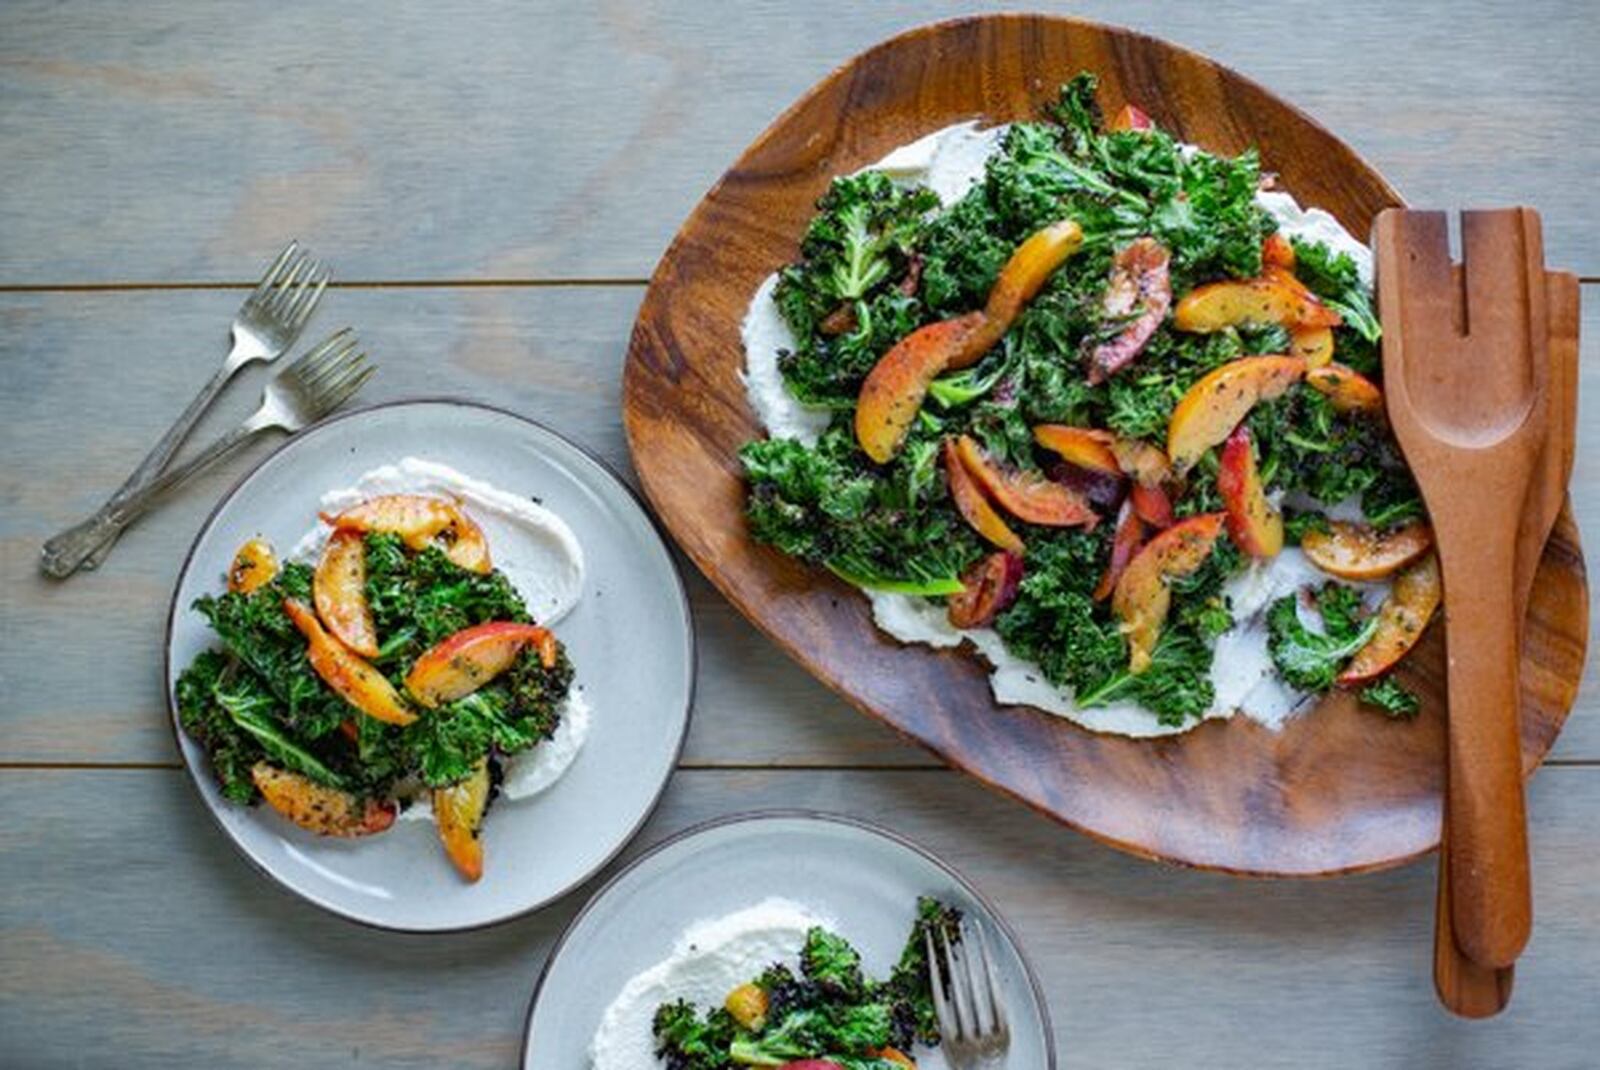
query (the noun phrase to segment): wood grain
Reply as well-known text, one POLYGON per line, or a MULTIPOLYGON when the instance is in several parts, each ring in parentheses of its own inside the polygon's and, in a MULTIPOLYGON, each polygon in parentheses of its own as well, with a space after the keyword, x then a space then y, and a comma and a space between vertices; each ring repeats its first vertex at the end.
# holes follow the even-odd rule
MULTIPOLYGON (((59 583, 40 575, 36 558, 42 538, 91 509, 131 469, 222 355, 226 323, 241 299, 235 291, 0 295, 0 447, 12 461, 0 473, 0 762, 175 762, 160 676, 165 607, 186 548, 219 496, 273 444, 262 442, 163 506, 129 532, 103 571, 59 583)), ((450 393, 503 405, 538 419, 594 450, 632 480, 621 428, 618 385, 626 336, 642 287, 565 289, 373 290, 331 292, 307 334, 313 340, 347 323, 356 324, 381 370, 362 395, 368 401, 450 393)), ((932 757, 858 715, 779 654, 686 563, 684 573, 700 637, 697 706, 684 760, 690 764, 933 765, 932 757)), ((253 409, 266 369, 245 371, 190 443, 199 446, 253 409)))
MULTIPOLYGON (((745 808, 802 805, 869 816, 927 844, 978 883, 1018 929, 1042 976, 1065 1069, 1163 1070, 1172 1066, 1497 1070, 1505 1067, 1590 1068, 1600 1031, 1591 1009, 1600 966, 1600 777, 1585 769, 1543 771, 1531 785, 1540 929, 1520 968, 1518 1001, 1488 1030, 1452 1019, 1435 1008, 1425 969, 1431 866, 1332 882, 1244 882, 1137 862, 1089 843, 955 775, 940 772, 692 771, 678 775, 634 851, 694 822, 745 808)), ((38 1070, 73 1067, 507 1067, 513 1065, 527 1000, 549 944, 592 887, 538 916, 476 934, 419 938, 373 932, 330 917, 264 883, 220 838, 177 771, 0 771, 0 949, 0 1064, 38 1070)))
MULTIPOLYGON (((873 3, 686 3, 663 0, 569 4, 447 0, 426 4, 360 4, 332 19, 322 4, 219 0, 199 10, 182 0, 144 2, 133 20, 115 0, 7 0, 0 20, 0 284, 254 279, 262 256, 296 234, 332 260, 341 279, 644 278, 701 192, 786 103, 851 54, 922 21, 1017 6, 1007 0, 877 0, 873 3)), ((1592 79, 1582 78, 1583 57, 1600 54, 1600 25, 1588 0, 1546 0, 1529 6, 1496 0, 1347 0, 1334 11, 1316 0, 1278 0, 1267 13, 1247 3, 1174 4, 1165 0, 1085 0, 1031 5, 1132 26, 1217 56, 1304 106, 1375 163, 1413 203, 1535 204, 1550 226, 1552 263, 1600 275, 1600 230, 1588 177, 1600 171, 1592 79)))
MULTIPOLYGON (((756 140, 693 212, 658 268, 636 324, 624 380, 625 425, 643 488, 684 551, 747 616, 824 681, 864 711, 904 731, 981 780, 1114 846, 1145 856, 1239 872, 1311 876, 1366 869, 1410 858, 1438 844, 1442 648, 1438 634, 1418 647, 1403 673, 1424 694, 1422 717, 1401 725, 1362 713, 1349 693, 1334 694, 1278 734, 1246 720, 1207 723, 1180 737, 1154 742, 1099 736, 1029 707, 996 707, 978 661, 964 653, 903 647, 875 630, 865 600, 842 584, 753 543, 744 529, 738 447, 761 432, 744 399, 738 325, 760 278, 793 257, 813 204, 835 174, 848 172, 929 131, 973 115, 997 122, 1034 116, 1057 87, 1037 72, 1090 68, 1101 76, 1101 102, 1108 112, 1132 100, 1184 139, 1227 153, 1262 145, 1265 163, 1302 202, 1326 207, 1355 233, 1366 233, 1377 210, 1398 202, 1395 192, 1346 146, 1286 104, 1231 71, 1153 39, 1074 20, 1030 16, 1000 16, 939 24, 881 44, 817 85, 756 140)), ((1570 515, 1558 524, 1530 615, 1523 705, 1529 767, 1547 751, 1577 691, 1589 627, 1582 561, 1570 515)))

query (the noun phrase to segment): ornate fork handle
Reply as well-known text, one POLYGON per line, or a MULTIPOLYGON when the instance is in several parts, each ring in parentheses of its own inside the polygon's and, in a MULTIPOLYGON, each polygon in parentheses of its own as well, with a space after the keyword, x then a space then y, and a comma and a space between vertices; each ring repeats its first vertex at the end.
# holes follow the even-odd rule
POLYGON ((193 458, 124 495, 115 496, 90 517, 53 537, 44 544, 42 562, 45 572, 56 577, 65 577, 74 571, 98 548, 147 511, 161 496, 233 452, 261 431, 278 424, 259 412, 235 429, 211 444, 193 458))

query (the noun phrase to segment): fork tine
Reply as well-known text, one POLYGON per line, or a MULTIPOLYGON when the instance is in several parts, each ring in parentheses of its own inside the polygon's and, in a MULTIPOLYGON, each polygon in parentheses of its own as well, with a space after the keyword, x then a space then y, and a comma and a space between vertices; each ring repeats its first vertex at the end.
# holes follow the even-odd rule
POLYGON ((924 933, 932 997, 937 1020, 942 1034, 951 1039, 959 1037, 959 1023, 954 1020, 951 1007, 947 997, 941 969, 941 959, 934 942, 931 930, 925 928, 924 933))
POLYGON ((375 368, 371 366, 363 366, 360 372, 343 381, 338 387, 327 392, 318 399, 316 414, 318 418, 337 409, 360 389, 375 372, 375 368))
POLYGON ((352 336, 335 350, 322 356, 314 367, 310 368, 299 377, 301 384, 309 389, 320 389, 347 368, 359 358, 360 354, 351 355, 359 341, 352 336))
POLYGON ((949 972, 952 1001, 958 1036, 969 1037, 977 1033, 973 1009, 970 1003, 970 976, 966 971, 965 958, 959 959, 950 941, 948 932, 941 930, 940 938, 949 972))
POLYGON ((285 313, 290 297, 295 293, 303 272, 312 262, 308 256, 301 255, 294 263, 291 268, 279 284, 275 286, 268 300, 268 306, 272 313, 280 318, 285 318, 285 313))
POLYGON ((315 390, 324 394, 334 394, 367 369, 366 355, 363 351, 344 362, 315 386, 315 390))
POLYGON ((250 299, 259 301, 264 299, 284 268, 300 249, 297 240, 291 240, 271 265, 251 294, 250 299))
POLYGON ((286 320, 290 328, 298 330, 312 314, 330 280, 331 276, 318 261, 313 267, 312 273, 302 285, 286 313, 286 320))
POLYGON ((995 1033, 1002 1037, 1009 1036, 1009 1025, 994 966, 988 945, 986 929, 982 924, 975 924, 978 936, 979 957, 984 975, 990 1013, 990 1020, 993 1025, 995 1033))
POLYGON ((336 359, 339 352, 354 344, 352 329, 347 327, 336 333, 298 358, 279 374, 287 377, 291 377, 303 382, 329 361, 336 359))

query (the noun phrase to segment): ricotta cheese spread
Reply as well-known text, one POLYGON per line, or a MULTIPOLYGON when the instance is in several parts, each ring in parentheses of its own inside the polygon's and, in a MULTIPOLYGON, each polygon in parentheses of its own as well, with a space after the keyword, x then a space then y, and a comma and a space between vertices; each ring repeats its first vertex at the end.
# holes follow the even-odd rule
POLYGON ((631 978, 607 1007, 588 1050, 592 1070, 660 1070, 661 1062, 655 1057, 652 1019, 659 1004, 685 999, 703 1007, 721 1007, 728 993, 774 963, 781 963, 799 972, 798 956, 809 928, 830 923, 792 901, 774 897, 733 913, 692 923, 676 940, 666 958, 631 978))
MULTIPOLYGON (((1236 625, 1217 640, 1211 673, 1216 698, 1204 719, 1224 718, 1240 712, 1277 729, 1308 697, 1287 686, 1273 671, 1267 648, 1266 610, 1276 599, 1327 579, 1296 549, 1288 548, 1271 560, 1253 563, 1224 588, 1236 625)), ((1070 692, 1049 682, 1036 665, 1011 655, 994 629, 958 630, 948 622, 944 607, 917 597, 868 590, 877 627, 902 642, 949 648, 969 640, 991 664, 991 688, 998 703, 1029 705, 1072 720, 1090 730, 1143 738, 1186 732, 1200 721, 1168 726, 1136 703, 1117 703, 1086 709, 1076 706, 1070 692)), ((786 391, 779 367, 779 355, 797 345, 772 296, 779 277, 774 273, 758 287, 743 321, 744 377, 749 402, 771 437, 790 437, 813 446, 828 425, 831 413, 806 407, 786 391)), ((973 121, 947 127, 896 149, 866 170, 883 170, 900 183, 928 185, 948 207, 982 178, 987 159, 999 150, 1007 126, 980 129, 973 121)), ((1286 191, 1260 191, 1255 199, 1288 236, 1319 242, 1351 256, 1364 283, 1373 284, 1373 254, 1324 209, 1303 207, 1286 191)), ((1337 518, 1360 519, 1359 506, 1349 501, 1330 512, 1337 518)), ((1367 596, 1381 599, 1385 585, 1373 584, 1367 596)))

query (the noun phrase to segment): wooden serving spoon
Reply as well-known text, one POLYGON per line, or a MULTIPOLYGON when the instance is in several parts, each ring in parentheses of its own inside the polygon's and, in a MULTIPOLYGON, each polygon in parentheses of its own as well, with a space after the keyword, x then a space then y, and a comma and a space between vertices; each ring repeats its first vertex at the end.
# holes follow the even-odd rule
POLYGON ((1474 961, 1489 967, 1510 966, 1525 945, 1531 928, 1531 895, 1519 731, 1519 621, 1515 615, 1515 560, 1520 519, 1547 431, 1548 382, 1545 280, 1538 215, 1528 209, 1462 213, 1463 268, 1458 277, 1452 269, 1444 214, 1390 209, 1376 221, 1378 282, 1385 340, 1383 357, 1389 417, 1428 507, 1443 572, 1447 644, 1449 873, 1457 945, 1474 961))
MULTIPOLYGON (((1519 620, 1525 620, 1538 565, 1566 495, 1575 454, 1579 368, 1580 287, 1576 274, 1553 271, 1545 276, 1548 307, 1550 379, 1549 428, 1519 527, 1516 557, 1516 610, 1519 620)), ((1481 1018, 1495 1015, 1508 1004, 1514 980, 1514 966, 1495 968, 1482 966, 1467 957, 1458 946, 1452 921, 1453 899, 1449 877, 1449 825, 1447 817, 1442 828, 1435 916, 1434 977, 1438 997, 1449 1010, 1464 1017, 1481 1018)))

